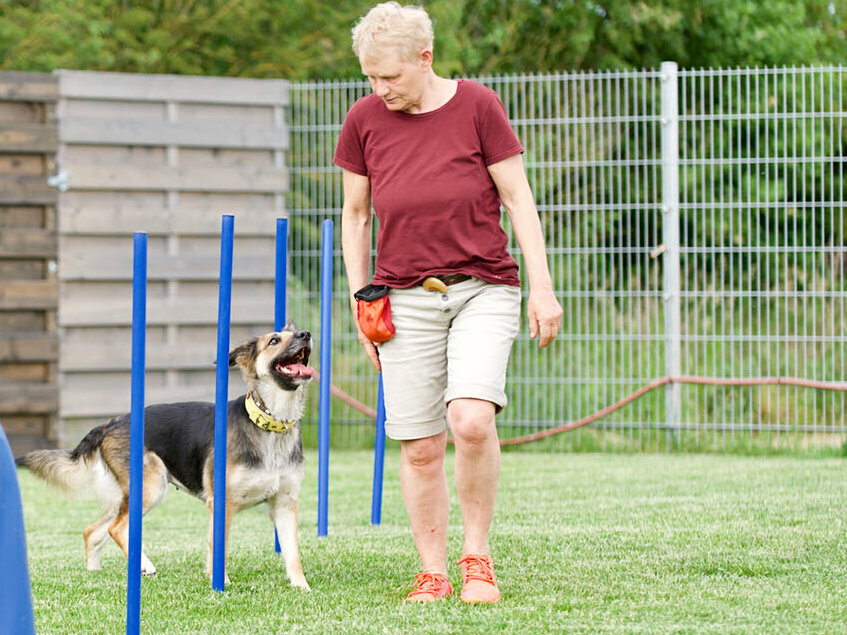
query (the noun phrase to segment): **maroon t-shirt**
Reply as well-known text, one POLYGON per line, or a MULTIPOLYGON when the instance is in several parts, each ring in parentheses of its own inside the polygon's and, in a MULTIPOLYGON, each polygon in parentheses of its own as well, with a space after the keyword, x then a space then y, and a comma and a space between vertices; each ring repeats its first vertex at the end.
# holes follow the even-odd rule
POLYGON ((369 178, 373 206, 378 219, 376 268, 373 282, 396 288, 412 287, 431 274, 464 273, 494 284, 520 285, 517 263, 506 251, 508 238, 500 223, 500 198, 486 167, 524 151, 510 125, 504 107, 494 91, 470 80, 459 80, 456 94, 441 109, 419 114, 390 111, 377 95, 372 94, 358 100, 349 111, 343 125, 333 161, 340 167, 369 178))

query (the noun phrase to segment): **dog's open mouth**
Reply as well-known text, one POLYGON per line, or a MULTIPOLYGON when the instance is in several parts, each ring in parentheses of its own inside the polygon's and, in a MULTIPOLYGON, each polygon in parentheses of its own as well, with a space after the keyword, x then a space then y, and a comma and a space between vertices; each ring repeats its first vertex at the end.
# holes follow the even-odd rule
POLYGON ((291 356, 278 358, 275 363, 275 370, 281 375, 292 378, 311 378, 315 370, 308 365, 310 350, 309 346, 305 346, 291 356))

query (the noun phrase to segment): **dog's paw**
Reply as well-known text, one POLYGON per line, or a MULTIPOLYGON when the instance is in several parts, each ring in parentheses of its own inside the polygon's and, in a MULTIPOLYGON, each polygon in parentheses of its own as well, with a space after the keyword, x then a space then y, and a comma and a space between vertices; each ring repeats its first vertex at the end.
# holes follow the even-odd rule
POLYGON ((142 556, 141 569, 141 574, 145 576, 154 576, 157 572, 155 567, 146 557, 142 556))
POLYGON ((296 588, 298 588, 304 591, 310 592, 311 589, 305 578, 297 579, 291 580, 291 585, 296 588))

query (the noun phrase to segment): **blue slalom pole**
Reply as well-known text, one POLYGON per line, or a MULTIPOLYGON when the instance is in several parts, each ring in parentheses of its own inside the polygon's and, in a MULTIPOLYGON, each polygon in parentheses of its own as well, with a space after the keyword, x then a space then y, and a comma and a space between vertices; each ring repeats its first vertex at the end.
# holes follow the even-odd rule
POLYGON ((333 279, 333 220, 324 220, 322 227, 321 292, 321 336, 320 369, 319 426, 319 456, 317 533, 319 537, 327 536, 328 530, 328 473, 330 430, 331 345, 331 331, 333 279))
MULTIPOLYGON (((275 309, 274 330, 278 332, 284 328, 286 321, 286 299, 287 277, 287 246, 288 218, 277 218, 276 229, 275 274, 275 309)), ((276 553, 282 553, 276 529, 274 529, 274 548, 276 553)))
POLYGON ((284 328, 286 321, 286 295, 287 273, 287 242, 288 222, 288 218, 278 218, 276 225, 275 277, 275 314, 274 327, 275 331, 279 331, 284 328))
POLYGON ((229 372, 229 346, 234 229, 234 217, 230 215, 222 215, 217 342, 215 419, 214 446, 213 566, 212 585, 214 591, 224 592, 226 559, 225 546, 226 498, 226 456, 228 380, 229 372))
POLYGON ((35 635, 30 583, 22 503, 14 458, 2 425, 0 425, 0 569, 3 573, 4 582, 0 587, 0 623, 10 632, 19 635, 35 635))
POLYGON ((375 440, 372 496, 371 525, 380 525, 381 518, 385 444, 385 415, 384 390, 382 374, 379 374, 378 395, 375 440))
POLYGON ((146 323, 147 253, 147 233, 137 231, 134 235, 134 257, 132 313, 131 388, 129 484, 129 532, 126 634, 138 634, 140 630, 140 610, 142 531, 142 514, 144 431, 145 424, 144 413, 146 323))

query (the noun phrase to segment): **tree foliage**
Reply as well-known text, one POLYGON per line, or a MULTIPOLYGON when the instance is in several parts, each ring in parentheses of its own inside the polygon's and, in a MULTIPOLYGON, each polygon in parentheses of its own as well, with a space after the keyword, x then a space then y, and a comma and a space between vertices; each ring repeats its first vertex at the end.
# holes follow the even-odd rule
MULTIPOLYGON (((708 67, 810 65, 847 60, 846 0, 639 0, 424 0, 435 22, 437 71, 449 75, 654 67, 664 60, 674 60, 682 67, 708 67)), ((350 48, 350 27, 375 1, 255 0, 0 0, 0 69, 51 71, 55 68, 298 79, 358 76, 359 70, 350 48)))

